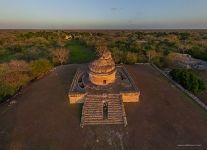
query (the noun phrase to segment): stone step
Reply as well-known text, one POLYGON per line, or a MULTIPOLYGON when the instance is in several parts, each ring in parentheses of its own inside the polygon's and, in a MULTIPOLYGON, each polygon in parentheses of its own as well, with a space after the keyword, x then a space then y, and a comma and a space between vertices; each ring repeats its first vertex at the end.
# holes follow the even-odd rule
POLYGON ((118 115, 115 115, 111 116, 113 115, 108 115, 108 118, 122 118, 124 117, 120 116, 122 114, 118 115))
POLYGON ((122 112, 122 109, 120 108, 116 108, 118 109, 108 109, 108 113, 119 112, 123 113, 122 112))
POLYGON ((85 112, 84 115, 91 115, 92 116, 97 115, 101 115, 102 117, 103 113, 101 112, 85 112))
MULTIPOLYGON (((91 106, 95 107, 98 106, 102 107, 104 105, 100 104, 96 103, 98 104, 92 103, 88 104, 85 104, 85 106, 91 106)), ((101 103, 103 102, 98 102, 101 103)))
POLYGON ((94 103, 93 102, 84 104, 86 106, 103 106, 102 102, 100 102, 94 103))
POLYGON ((102 111, 93 111, 87 110, 87 112, 86 110, 84 114, 93 115, 94 113, 97 114, 101 114, 102 115, 103 114, 102 111))
POLYGON ((119 120, 115 121, 84 121, 86 122, 83 124, 88 125, 103 124, 123 124, 124 123, 123 120, 119 120))
POLYGON ((84 99, 91 100, 102 100, 106 98, 97 98, 89 97, 91 98, 87 97, 84 99))
POLYGON ((98 117, 94 118, 90 117, 89 119, 88 117, 84 119, 86 120, 84 121, 102 121, 103 119, 103 117, 98 117))
MULTIPOLYGON (((103 115, 96 115, 94 116, 88 115, 83 116, 86 118, 103 118, 103 115)), ((117 115, 108 115, 109 120, 111 118, 123 118, 123 116, 117 115)))
POLYGON ((89 115, 94 116, 102 116, 104 114, 102 112, 90 113, 86 112, 85 114, 84 112, 84 115, 88 115, 89 117, 89 115))
POLYGON ((101 117, 85 117, 84 120, 86 122, 94 122, 99 121, 106 122, 113 121, 114 122, 119 121, 123 121, 123 118, 121 117, 111 117, 109 116, 107 120, 103 120, 103 119, 102 115, 101 117))
MULTIPOLYGON (((121 115, 122 117, 122 112, 121 111, 117 112, 119 111, 115 112, 114 110, 114 112, 110 112, 109 111, 108 116, 112 116, 121 115)), ((86 116, 94 116, 93 114, 86 112, 83 114, 86 116)), ((93 113, 97 113, 95 115, 98 116, 96 115, 101 115, 102 117, 103 113, 101 112, 91 112, 93 113)))
POLYGON ((87 100, 86 104, 91 104, 89 103, 98 104, 103 102, 101 101, 90 101, 92 102, 88 101, 87 100))
POLYGON ((120 122, 124 120, 121 118, 117 118, 105 119, 105 120, 102 118, 85 118, 85 122, 118 122, 116 121, 120 122))
POLYGON ((123 117, 117 116, 108 116, 108 119, 121 119, 121 121, 123 117))
MULTIPOLYGON (((115 113, 119 112, 122 113, 122 109, 120 108, 116 109, 108 109, 108 114, 115 113)), ((100 112, 104 112, 102 110, 92 109, 88 109, 83 112, 86 112, 90 113, 93 112, 98 112, 96 113, 100 112)))
POLYGON ((85 111, 85 113, 83 114, 88 115, 93 115, 91 116, 98 115, 103 115, 103 112, 101 111, 85 111))
POLYGON ((91 111, 89 112, 94 111, 101 111, 102 113, 102 109, 89 108, 88 108, 84 111, 91 111))
POLYGON ((103 115, 98 115, 90 116, 92 115, 87 115, 83 117, 88 118, 103 118, 103 115))
POLYGON ((110 115, 114 115, 118 114, 118 115, 123 113, 121 112, 123 111, 111 111, 107 113, 110 115))
POLYGON ((85 116, 85 120, 90 119, 99 119, 103 120, 103 116, 85 116))
POLYGON ((104 106, 100 105, 102 106, 98 105, 87 105, 84 107, 91 109, 89 108, 93 109, 93 108, 102 110, 102 107, 104 106))
POLYGON ((115 118, 119 117, 117 118, 123 118, 122 114, 116 114, 118 115, 111 114, 113 115, 108 115, 108 118, 112 117, 111 118, 117 117, 115 118))
MULTIPOLYGON (((108 118, 114 117, 118 118, 116 117, 121 118, 123 118, 123 116, 120 112, 120 114, 110 114, 109 113, 108 118)), ((101 114, 94 115, 86 114, 84 116, 85 118, 90 117, 90 118, 93 117, 102 117, 103 119, 103 115, 101 114)))
POLYGON ((121 102, 119 101, 110 101, 107 103, 112 104, 121 104, 121 102))
POLYGON ((81 121, 82 119, 82 125, 86 125, 103 124, 123 124, 125 123, 125 119, 123 117, 125 113, 123 110, 123 105, 120 94, 109 94, 105 95, 86 95, 86 97, 84 103, 84 108, 82 111, 82 116, 81 121), (101 103, 105 100, 107 100, 108 104, 108 118, 107 120, 103 120, 103 103, 101 103))
POLYGON ((98 111, 102 112, 102 109, 89 108, 88 108, 84 111, 88 112, 86 111, 91 111, 89 112, 93 111, 97 111, 100 112, 98 111))
POLYGON ((87 106, 88 105, 84 106, 89 109, 93 109, 102 110, 103 108, 102 107, 104 106, 100 105, 102 106, 96 105, 97 106, 93 105, 89 105, 87 106))
POLYGON ((120 116, 108 116, 108 119, 114 118, 121 119, 124 117, 120 116))
POLYGON ((123 114, 122 116, 122 112, 112 112, 107 115, 109 116, 115 116, 118 115, 116 116, 121 115, 122 118, 123 114))
POLYGON ((108 106, 109 107, 117 106, 121 107, 121 104, 116 103, 114 104, 109 103, 108 106))
POLYGON ((117 107, 119 106, 115 107, 108 107, 108 110, 120 110, 121 109, 122 111, 122 107, 117 107))
POLYGON ((120 110, 121 109, 122 111, 122 107, 109 107, 108 110, 120 110))
POLYGON ((115 105, 111 106, 113 105, 108 105, 108 109, 111 108, 109 109, 114 108, 121 108, 121 106, 119 105, 115 105))
POLYGON ((121 101, 116 99, 112 99, 112 100, 108 102, 110 103, 121 103, 121 101))

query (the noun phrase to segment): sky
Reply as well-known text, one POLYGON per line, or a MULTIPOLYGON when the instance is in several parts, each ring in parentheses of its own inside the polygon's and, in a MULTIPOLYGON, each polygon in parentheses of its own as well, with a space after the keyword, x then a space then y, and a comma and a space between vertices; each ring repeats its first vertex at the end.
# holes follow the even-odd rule
POLYGON ((0 0, 0 29, 207 29, 207 0, 0 0))

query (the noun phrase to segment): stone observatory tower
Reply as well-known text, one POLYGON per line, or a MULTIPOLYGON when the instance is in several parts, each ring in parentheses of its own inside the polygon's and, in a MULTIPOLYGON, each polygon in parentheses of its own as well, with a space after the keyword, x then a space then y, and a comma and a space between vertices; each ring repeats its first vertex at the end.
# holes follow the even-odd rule
POLYGON ((86 125, 111 124, 123 124, 125 127, 127 124, 127 119, 123 102, 138 102, 139 98, 140 92, 130 75, 127 71, 124 66, 116 66, 110 52, 106 48, 102 48, 97 50, 100 53, 99 58, 93 61, 88 65, 81 65, 77 71, 73 79, 68 95, 70 104, 79 103, 83 103, 81 119, 80 126, 83 127, 86 125))
POLYGON ((101 57, 100 58, 96 60, 91 63, 90 62, 89 69, 89 79, 93 84, 98 85, 107 85, 114 82, 116 78, 116 70, 115 63, 112 58, 111 53, 112 52, 106 51, 104 52, 103 52, 101 57))

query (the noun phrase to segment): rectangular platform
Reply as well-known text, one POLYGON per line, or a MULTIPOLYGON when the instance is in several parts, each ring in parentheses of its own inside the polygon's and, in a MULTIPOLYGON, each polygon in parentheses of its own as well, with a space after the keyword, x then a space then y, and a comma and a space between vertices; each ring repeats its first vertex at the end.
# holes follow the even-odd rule
POLYGON ((127 71, 123 66, 116 66, 116 80, 112 83, 105 85, 96 85, 90 82, 87 68, 85 67, 78 69, 75 75, 68 94, 70 104, 79 103, 83 103, 81 122, 80 126, 82 127, 86 125, 107 124, 123 124, 125 127, 127 124, 126 114, 123 102, 138 102, 139 100, 140 92, 133 80, 127 71))

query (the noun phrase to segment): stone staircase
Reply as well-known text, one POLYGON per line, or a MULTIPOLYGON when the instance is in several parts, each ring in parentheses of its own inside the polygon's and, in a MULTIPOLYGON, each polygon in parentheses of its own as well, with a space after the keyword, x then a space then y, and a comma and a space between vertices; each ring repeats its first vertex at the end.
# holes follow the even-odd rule
POLYGON ((107 124, 124 124, 125 127, 127 124, 126 116, 124 106, 120 94, 102 94, 100 95, 86 95, 84 102, 83 109, 82 108, 81 127, 82 127, 85 125, 107 124), (103 101, 107 102, 108 104, 108 117, 107 119, 103 119, 103 101))

